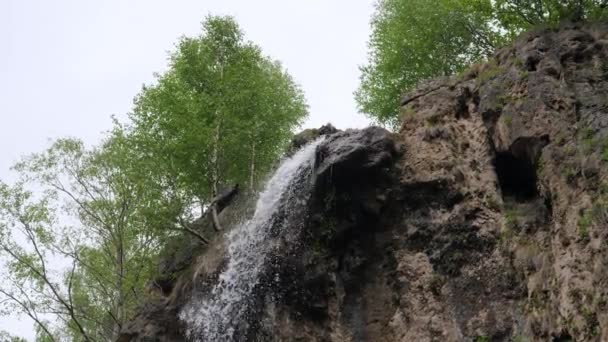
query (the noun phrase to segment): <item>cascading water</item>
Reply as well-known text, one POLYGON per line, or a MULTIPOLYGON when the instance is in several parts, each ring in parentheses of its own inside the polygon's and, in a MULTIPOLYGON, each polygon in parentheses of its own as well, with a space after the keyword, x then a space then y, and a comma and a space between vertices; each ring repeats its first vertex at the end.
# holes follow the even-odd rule
POLYGON ((287 233, 293 232, 301 226, 304 219, 303 215, 311 192, 316 147, 323 141, 322 137, 304 147, 291 157, 283 161, 277 170, 267 183, 257 201, 255 211, 252 218, 236 227, 228 233, 228 262, 211 291, 193 299, 182 310, 180 317, 186 324, 188 337, 196 341, 228 341, 237 340, 239 331, 247 330, 251 317, 247 317, 255 302, 252 297, 259 286, 261 276, 268 262, 268 258, 280 239, 290 238, 287 233))

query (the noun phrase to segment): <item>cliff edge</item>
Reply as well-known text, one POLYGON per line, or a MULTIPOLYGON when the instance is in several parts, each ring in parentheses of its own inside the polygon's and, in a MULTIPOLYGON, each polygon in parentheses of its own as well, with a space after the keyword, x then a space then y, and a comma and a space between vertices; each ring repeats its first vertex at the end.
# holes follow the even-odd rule
MULTIPOLYGON (((235 326, 233 340, 242 341, 608 341, 608 24, 572 25, 526 33, 512 45, 499 50, 488 62, 474 66, 459 76, 429 81, 402 98, 402 125, 396 134, 374 127, 363 130, 320 130, 298 137, 299 146, 321 134, 327 135, 315 150, 314 178, 302 226, 288 238, 272 234, 273 247, 246 308, 245 318, 235 326)), ((185 341, 188 327, 179 318, 179 311, 198 294, 205 294, 226 267, 227 240, 221 236, 173 274, 165 290, 156 295, 124 329, 119 341, 185 341)), ((206 340, 200 336, 189 337, 195 340, 206 340)))

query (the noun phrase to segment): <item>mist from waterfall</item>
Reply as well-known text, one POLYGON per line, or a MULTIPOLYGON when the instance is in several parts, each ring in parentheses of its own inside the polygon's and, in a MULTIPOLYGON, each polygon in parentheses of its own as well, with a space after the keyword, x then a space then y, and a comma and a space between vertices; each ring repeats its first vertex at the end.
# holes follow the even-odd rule
POLYGON ((294 232, 302 225, 306 207, 311 190, 316 148, 324 139, 320 138, 303 147, 291 157, 284 160, 266 184, 257 201, 255 211, 252 217, 230 231, 227 237, 228 261, 217 282, 208 293, 202 293, 199 297, 195 296, 182 310, 179 317, 186 323, 188 338, 195 341, 231 341, 237 338, 237 331, 247 330, 249 322, 248 312, 255 303, 252 299, 255 290, 260 284, 260 278, 271 253, 280 239, 290 239, 289 233, 294 232))

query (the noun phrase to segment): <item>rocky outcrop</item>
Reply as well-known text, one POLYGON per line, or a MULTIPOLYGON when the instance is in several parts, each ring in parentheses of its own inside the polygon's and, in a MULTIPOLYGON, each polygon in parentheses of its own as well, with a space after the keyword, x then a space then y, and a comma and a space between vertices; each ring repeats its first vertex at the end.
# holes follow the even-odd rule
MULTIPOLYGON (((249 307, 244 310, 244 321, 236 329, 234 339, 238 341, 251 340, 267 340, 275 334, 276 323, 272 317, 261 318, 280 308, 302 310, 313 316, 319 309, 310 306, 309 295, 315 295, 313 289, 307 289, 307 282, 299 277, 307 274, 299 257, 308 253, 310 243, 319 243, 319 251, 323 242, 317 241, 317 233, 322 235, 331 232, 311 231, 318 229, 316 220, 332 219, 323 213, 329 203, 330 189, 333 193, 352 194, 362 197, 358 201, 366 202, 368 206, 353 208, 353 212, 363 209, 361 213, 354 213, 352 217, 377 217, 380 211, 369 204, 378 200, 376 183, 369 178, 387 174, 397 155, 397 150, 391 133, 378 127, 372 127, 362 130, 338 131, 329 124, 318 130, 310 130, 293 139, 294 150, 317 139, 322 135, 327 137, 316 149, 312 189, 313 199, 305 205, 307 219, 298 218, 298 222, 305 222, 303 229, 296 230, 292 227, 277 227, 269 238, 274 240, 267 244, 276 246, 270 249, 266 264, 259 278, 259 283, 246 302, 249 307), (283 236, 279 231, 287 231, 289 236, 283 236)), ((201 246, 198 242, 186 236, 177 241, 159 266, 160 275, 154 280, 152 286, 154 295, 131 322, 123 328, 119 341, 184 341, 187 328, 179 318, 181 311, 192 298, 209 291, 218 280, 218 275, 226 268, 227 242, 224 236, 218 236, 207 246, 201 246)), ((288 203, 284 203, 271 221, 280 226, 295 222, 288 217, 295 215, 288 203)), ((222 221, 237 222, 232 216, 248 205, 241 200, 237 207, 229 207, 221 213, 222 221)), ((306 179, 297 182, 311 182, 306 179)), ((345 232, 348 227, 341 227, 345 232)))
MULTIPOLYGON (((407 248, 400 251, 404 260, 417 260, 424 273, 414 281, 421 287, 403 294, 402 299, 417 309, 400 314, 402 340, 464 340, 468 339, 546 341, 608 341, 607 291, 608 287, 608 168, 608 29, 606 25, 584 26, 567 25, 558 30, 544 30, 525 34, 513 46, 502 49, 487 63, 476 66, 458 77, 430 82, 403 98, 401 136, 407 152, 399 167, 402 186, 413 186, 426 192, 419 184, 442 183, 447 193, 457 193, 458 202, 441 205, 416 223, 411 210, 404 214, 404 225, 408 226, 404 244, 420 241, 420 249, 407 248), (440 289, 433 295, 437 279, 441 279, 440 289)), ((403 275, 417 269, 410 262, 404 263, 403 275)), ((428 203, 420 210, 429 212, 428 203)))
MULTIPOLYGON (((256 311, 245 340, 263 341, 608 341, 608 26, 600 24, 583 26, 569 25, 525 34, 511 46, 501 49, 487 63, 479 64, 458 76, 430 81, 402 98, 402 125, 396 134, 378 128, 329 133, 317 150, 316 174, 305 226, 293 245, 272 255, 262 290, 256 292, 256 311)), ((170 291, 150 303, 125 331, 120 341, 181 341, 185 336, 176 314, 196 284, 217 274, 224 265, 225 243, 220 237, 175 279, 170 291)), ((311 131, 296 138, 301 145, 320 135, 311 131)))
POLYGON ((292 154, 296 150, 313 141, 323 135, 330 135, 339 131, 329 123, 317 129, 315 128, 311 129, 307 129, 295 135, 292 139, 289 150, 292 154))

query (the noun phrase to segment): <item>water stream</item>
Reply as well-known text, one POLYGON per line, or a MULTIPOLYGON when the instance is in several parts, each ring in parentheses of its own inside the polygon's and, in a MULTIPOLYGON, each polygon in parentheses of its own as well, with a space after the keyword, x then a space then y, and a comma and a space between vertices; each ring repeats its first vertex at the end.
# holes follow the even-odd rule
POLYGON ((255 211, 252 217, 230 231, 227 237, 228 253, 226 266, 219 276, 217 283, 213 285, 211 291, 193 299, 182 310, 180 317, 186 324, 189 339, 196 341, 232 341, 238 339, 238 331, 246 330, 251 318, 247 316, 255 302, 252 298, 267 264, 269 255, 277 246, 277 241, 288 239, 290 234, 294 234, 303 223, 306 205, 310 196, 314 166, 316 147, 322 142, 321 138, 305 146, 289 158, 284 160, 266 184, 257 201, 255 211))

